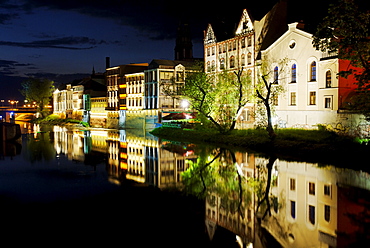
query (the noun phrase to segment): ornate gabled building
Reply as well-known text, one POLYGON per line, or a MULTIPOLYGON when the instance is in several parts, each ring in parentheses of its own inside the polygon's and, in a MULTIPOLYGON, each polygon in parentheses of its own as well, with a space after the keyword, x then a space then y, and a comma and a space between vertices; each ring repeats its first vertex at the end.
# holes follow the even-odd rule
MULTIPOLYGON (((223 21, 218 23, 208 24, 204 34, 204 51, 205 69, 207 73, 218 73, 224 71, 238 71, 242 70, 249 77, 252 84, 254 85, 257 77, 256 73, 256 62, 261 54, 261 50, 267 47, 277 39, 286 29, 286 25, 287 1, 280 1, 260 20, 255 20, 247 9, 244 9, 238 23, 227 22, 223 21)), ((249 128, 254 126, 254 103, 248 103, 239 114, 236 128, 249 128)))

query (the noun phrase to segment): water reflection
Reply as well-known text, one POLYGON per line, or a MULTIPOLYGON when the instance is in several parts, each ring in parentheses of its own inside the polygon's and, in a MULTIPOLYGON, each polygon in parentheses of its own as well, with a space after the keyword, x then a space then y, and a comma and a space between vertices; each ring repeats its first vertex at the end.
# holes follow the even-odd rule
POLYGON ((30 161, 58 159, 62 155, 71 160, 94 166, 101 163, 105 163, 109 182, 116 184, 134 183, 152 185, 159 188, 170 188, 175 187, 204 199, 205 205, 205 219, 206 229, 210 239, 218 243, 220 234, 226 230, 235 234, 233 244, 242 243, 244 247, 346 247, 360 243, 370 239, 368 232, 370 220, 370 177, 368 173, 346 169, 340 169, 329 165, 322 167, 314 163, 284 161, 274 157, 266 157, 243 151, 231 151, 226 149, 167 141, 161 140, 141 130, 90 130, 55 127, 48 129, 38 127, 37 132, 28 138, 26 155, 30 161))

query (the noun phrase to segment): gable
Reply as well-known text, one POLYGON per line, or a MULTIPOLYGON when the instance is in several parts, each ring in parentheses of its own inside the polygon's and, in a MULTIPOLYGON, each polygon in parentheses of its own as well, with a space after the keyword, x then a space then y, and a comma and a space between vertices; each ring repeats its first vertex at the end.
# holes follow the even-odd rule
POLYGON ((235 35, 238 35, 250 32, 254 30, 254 27, 253 22, 251 18, 246 9, 244 9, 240 20, 236 30, 235 35))
POLYGON ((209 23, 205 33, 204 43, 207 44, 214 43, 216 42, 216 38, 212 27, 209 23))

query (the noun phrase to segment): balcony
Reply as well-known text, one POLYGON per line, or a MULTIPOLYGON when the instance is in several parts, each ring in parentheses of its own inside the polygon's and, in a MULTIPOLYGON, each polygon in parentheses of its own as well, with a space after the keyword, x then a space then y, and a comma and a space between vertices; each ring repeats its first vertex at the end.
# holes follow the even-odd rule
POLYGON ((321 56, 320 61, 325 60, 336 58, 337 58, 338 54, 338 52, 337 51, 331 52, 327 51, 322 53, 322 58, 321 56))

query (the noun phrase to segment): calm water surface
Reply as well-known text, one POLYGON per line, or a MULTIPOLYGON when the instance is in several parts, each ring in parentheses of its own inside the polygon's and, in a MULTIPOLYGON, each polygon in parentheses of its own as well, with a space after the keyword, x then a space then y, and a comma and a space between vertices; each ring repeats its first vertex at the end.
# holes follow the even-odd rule
POLYGON ((350 247, 369 240, 370 206, 369 196, 370 178, 369 173, 320 164, 286 161, 273 157, 263 156, 248 152, 161 140, 141 130, 114 130, 50 127, 20 123, 23 134, 19 142, 2 144, 0 160, 0 203, 2 207, 2 218, 8 232, 1 234, 3 238, 22 233, 18 241, 36 244, 50 245, 61 244, 76 244, 89 245, 101 242, 106 246, 145 247, 157 245, 163 247, 350 247), (180 195, 178 191, 186 193, 187 197, 180 195))

